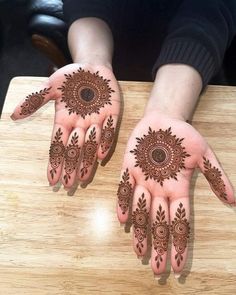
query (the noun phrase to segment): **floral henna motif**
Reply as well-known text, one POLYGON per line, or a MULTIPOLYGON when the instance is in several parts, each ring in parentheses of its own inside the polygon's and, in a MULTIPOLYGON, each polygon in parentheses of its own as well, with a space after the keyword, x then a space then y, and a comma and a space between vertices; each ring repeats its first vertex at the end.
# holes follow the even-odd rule
POLYGON ((58 89, 62 91, 62 97, 61 102, 65 102, 65 107, 68 108, 69 114, 74 113, 83 117, 84 119, 86 115, 90 115, 93 113, 99 114, 100 109, 106 105, 104 104, 111 104, 111 99, 110 101, 111 93, 115 91, 111 89, 109 85, 110 80, 104 78, 98 74, 100 72, 93 73, 86 71, 81 68, 71 74, 65 74, 66 80, 64 81, 62 86, 58 89))
POLYGON ((82 161, 83 165, 80 172, 81 172, 81 177, 84 177, 85 173, 86 175, 88 171, 88 167, 92 165, 94 161, 95 155, 96 157, 97 147, 98 145, 96 141, 96 133, 95 126, 91 131, 89 136, 89 140, 84 144, 83 159, 82 161))
POLYGON ((209 160, 204 157, 203 156, 204 162, 204 167, 205 169, 204 174, 206 178, 215 191, 219 194, 219 197, 227 201, 228 199, 227 200, 226 188, 224 183, 221 177, 222 177, 222 174, 220 170, 212 165, 209 160))
POLYGON ((159 131, 153 131, 150 126, 149 129, 148 134, 144 134, 142 138, 137 138, 137 142, 136 149, 129 151, 135 155, 136 163, 135 167, 139 166, 146 177, 145 180, 152 179, 160 183, 161 186, 163 186, 163 180, 171 178, 177 180, 177 174, 181 169, 185 169, 184 160, 185 158, 190 156, 182 145, 183 137, 182 139, 176 138, 176 135, 172 135, 171 127, 166 130, 159 129, 159 131))
POLYGON ((46 94, 49 94, 51 87, 50 88, 46 88, 37 92, 31 94, 27 96, 25 100, 21 106, 20 105, 21 109, 20 115, 25 115, 23 116, 30 115, 40 108, 43 103, 44 99, 46 94))
POLYGON ((50 147, 49 154, 49 160, 52 168, 50 171, 50 173, 53 180, 54 174, 56 174, 56 169, 59 167, 63 160, 64 156, 65 149, 62 139, 61 141, 61 137, 63 134, 61 130, 61 128, 59 128, 56 133, 53 141, 50 147))
POLYGON ((118 204, 122 211, 122 214, 124 214, 128 211, 131 198, 132 198, 133 192, 132 186, 130 182, 129 181, 130 178, 128 168, 124 172, 122 176, 122 180, 120 181, 117 194, 118 198, 118 204))
POLYGON ((78 136, 75 132, 71 139, 71 143, 66 147, 65 152, 65 173, 64 177, 66 185, 71 177, 70 175, 74 172, 77 167, 78 162, 80 154, 80 148, 78 145, 78 136))
POLYGON ((107 121, 107 122, 106 126, 102 129, 101 140, 101 145, 102 153, 104 153, 108 151, 111 146, 114 139, 114 136, 115 130, 113 126, 113 121, 112 116, 110 116, 107 121))
POLYGON ((134 234, 136 239, 138 240, 136 246, 136 247, 141 255, 142 252, 142 248, 144 247, 143 242, 144 240, 147 236, 147 231, 149 215, 149 212, 147 212, 146 204, 146 200, 143 193, 141 197, 140 197, 138 201, 136 210, 132 212, 132 221, 134 229, 134 234))
POLYGON ((157 254, 155 258, 157 268, 161 267, 160 266, 160 264, 163 260, 162 257, 165 252, 167 252, 168 247, 169 233, 169 227, 167 223, 167 221, 165 221, 165 210, 162 210, 162 206, 160 205, 159 204, 159 209, 156 214, 156 220, 152 225, 153 245, 155 250, 157 254))
POLYGON ((181 203, 180 203, 178 208, 177 209, 176 216, 172 222, 170 229, 171 233, 173 236, 173 243, 175 247, 175 249, 177 253, 175 256, 175 260, 177 261, 177 265, 180 266, 180 264, 183 259, 183 254, 187 245, 188 240, 190 232, 190 228, 189 223, 186 218, 184 218, 186 215, 185 208, 183 208, 183 204, 181 203))

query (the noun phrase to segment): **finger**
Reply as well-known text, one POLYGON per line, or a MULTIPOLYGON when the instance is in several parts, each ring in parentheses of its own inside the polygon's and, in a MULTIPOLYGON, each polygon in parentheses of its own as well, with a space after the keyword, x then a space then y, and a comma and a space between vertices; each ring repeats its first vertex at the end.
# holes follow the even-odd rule
POLYGON ((114 141, 115 135, 115 130, 117 125, 118 117, 119 116, 114 115, 110 115, 110 116, 106 118, 103 124, 103 126, 101 136, 101 140, 98 151, 98 159, 102 160, 106 157, 110 150, 114 141))
POLYGON ((78 175, 79 180, 83 182, 89 179, 90 176, 93 170, 94 165, 96 161, 97 156, 98 144, 100 142, 101 132, 101 128, 97 125, 94 124, 90 126, 90 127, 87 131, 85 137, 85 142, 83 148, 80 166, 79 168, 78 175))
POLYGON ((150 207, 151 197, 149 193, 143 186, 139 185, 138 184, 135 188, 134 192, 133 207, 132 217, 133 229, 133 244, 134 250, 139 258, 143 257, 145 254, 147 250, 147 235, 149 219, 149 213, 150 207))
POLYGON ((11 116, 12 120, 15 120, 22 119, 31 115, 35 112, 52 98, 52 87, 47 83, 44 88, 43 87, 40 91, 32 92, 34 93, 28 95, 25 99, 18 104, 15 109, 11 116))
POLYGON ((206 153, 203 158, 199 160, 199 166, 202 172, 205 176, 210 185, 212 190, 215 194, 222 202, 227 203, 231 205, 235 205, 235 201, 233 188, 228 178, 219 163, 215 155, 209 147, 206 153))
POLYGON ((167 255, 169 236, 169 213, 168 204, 166 199, 161 197, 156 197, 152 200, 151 215, 152 225, 151 229, 152 235, 152 246, 151 263, 152 269, 155 275, 159 275, 164 272, 166 267, 167 255))
POLYGON ((62 176, 62 182, 65 188, 69 188, 72 187, 75 181, 76 177, 79 160, 84 140, 85 133, 83 129, 78 127, 79 128, 74 129, 70 136, 65 149, 64 162, 62 176))
POLYGON ((177 277, 178 277, 183 269, 187 259, 188 247, 188 241, 190 233, 189 218, 190 213, 189 206, 189 198, 183 197, 185 198, 180 198, 170 201, 170 232, 172 237, 171 260, 171 264, 174 271, 177 277))
POLYGON ((130 172, 128 168, 125 168, 121 173, 121 179, 118 187, 117 196, 118 197, 117 204, 117 215, 119 220, 122 224, 126 222, 127 222, 129 215, 129 210, 133 194, 133 190, 135 182, 133 177, 130 172))
POLYGON ((51 143, 49 153, 49 160, 47 174, 50 185, 55 185, 59 180, 61 175, 64 157, 65 150, 65 146, 68 140, 69 135, 69 131, 61 125, 55 123, 52 135, 51 143))

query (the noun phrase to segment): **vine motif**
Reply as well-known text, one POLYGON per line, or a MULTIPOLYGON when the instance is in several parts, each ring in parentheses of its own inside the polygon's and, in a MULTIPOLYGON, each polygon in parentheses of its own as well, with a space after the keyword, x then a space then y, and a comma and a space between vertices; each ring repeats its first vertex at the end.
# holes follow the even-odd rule
POLYGON ((111 146, 114 139, 115 128, 113 126, 113 121, 112 116, 110 116, 107 121, 107 122, 106 126, 102 129, 101 138, 101 146, 102 152, 103 154, 109 150, 111 146))
POLYGON ((121 209, 122 213, 123 214, 124 214, 128 211, 129 207, 129 204, 133 194, 133 191, 131 183, 129 181, 130 177, 128 169, 128 167, 124 172, 122 176, 122 180, 120 181, 117 194, 118 198, 118 204, 121 209))

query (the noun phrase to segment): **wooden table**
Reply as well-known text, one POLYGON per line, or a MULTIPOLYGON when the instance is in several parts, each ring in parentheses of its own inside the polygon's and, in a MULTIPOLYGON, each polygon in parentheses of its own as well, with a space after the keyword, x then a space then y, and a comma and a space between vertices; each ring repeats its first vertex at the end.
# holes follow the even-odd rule
MULTIPOLYGON (((152 84, 136 82, 120 82, 124 100, 124 112, 116 151, 105 167, 99 167, 93 182, 85 189, 79 188, 73 196, 68 196, 61 187, 56 193, 48 185, 46 174, 49 144, 54 114, 53 103, 49 103, 29 119, 18 122, 12 122, 9 117, 17 102, 33 91, 38 90, 44 78, 26 77, 17 77, 11 82, 0 122, 0 148, 2 157, 0 164, 0 294, 28 295, 79 294, 160 294, 236 294, 236 211, 223 205, 211 192, 203 176, 197 172, 192 180, 191 201, 191 232, 188 262, 180 279, 176 281, 170 268, 169 258, 166 273, 159 282, 154 280, 150 265, 140 263, 132 249, 131 234, 124 231, 118 223, 115 212, 117 187, 123 155, 127 139, 131 131, 142 115, 152 84)), ((202 97, 195 114, 193 124, 214 148, 234 186, 236 185, 236 87, 223 87, 211 86, 202 97)))

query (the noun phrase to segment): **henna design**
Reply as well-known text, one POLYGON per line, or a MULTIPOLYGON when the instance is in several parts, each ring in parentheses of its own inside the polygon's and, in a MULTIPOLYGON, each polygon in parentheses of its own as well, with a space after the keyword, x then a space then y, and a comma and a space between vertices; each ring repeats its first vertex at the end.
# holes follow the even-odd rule
POLYGON ((40 108, 43 103, 44 99, 46 94, 49 94, 49 90, 52 88, 50 87, 51 88, 46 88, 37 92, 31 94, 27 96, 25 100, 21 106, 20 105, 21 109, 20 115, 24 115, 25 116, 33 114, 36 110, 40 108))
POLYGON ((78 136, 76 132, 75 132, 71 139, 71 143, 66 147, 65 152, 65 170, 66 174, 64 176, 65 183, 67 184, 70 178, 71 178, 70 174, 72 174, 76 168, 77 166, 80 154, 80 148, 78 145, 78 136))
POLYGON ((149 215, 149 212, 147 212, 146 204, 146 200, 144 196, 144 193, 142 193, 142 195, 138 200, 137 207, 135 211, 133 211, 132 216, 132 222, 134 227, 134 231, 135 237, 138 241, 136 245, 136 247, 141 255, 142 252, 142 248, 144 247, 143 242, 144 240, 147 236, 147 231, 149 215))
POLYGON ((85 173, 86 175, 88 171, 88 167, 92 165, 95 157, 96 156, 97 148, 98 145, 96 141, 96 131, 94 126, 90 133, 89 138, 89 140, 84 144, 83 159, 82 161, 83 165, 80 172, 81 172, 81 177, 84 177, 85 173))
POLYGON ((49 154, 49 160, 52 168, 50 171, 50 173, 53 180, 54 175, 56 172, 56 170, 60 165, 61 164, 64 157, 65 148, 62 139, 61 141, 61 137, 63 134, 61 130, 61 128, 59 128, 56 133, 53 141, 50 147, 49 154))
POLYGON ((129 204, 133 194, 133 191, 131 183, 129 181, 129 177, 130 179, 128 168, 124 172, 122 176, 122 180, 120 181, 117 194, 118 196, 118 204, 122 211, 122 214, 124 214, 128 211, 129 207, 129 204))
POLYGON ((113 121, 112 116, 110 116, 107 121, 107 122, 106 126, 102 129, 101 138, 101 145, 102 153, 105 153, 111 146, 114 139, 115 128, 113 126, 113 121))
POLYGON ((171 233, 173 236, 173 243, 175 247, 175 249, 177 253, 175 256, 175 260, 177 260, 177 265, 180 266, 180 264, 183 259, 183 254, 187 245, 188 240, 190 232, 190 228, 189 223, 186 218, 184 218, 186 215, 185 208, 183 208, 183 204, 181 203, 180 203, 176 213, 175 214, 176 216, 172 222, 170 229, 171 233))
POLYGON ((110 88, 109 84, 110 80, 106 79, 99 75, 99 72, 93 73, 86 71, 81 68, 71 74, 65 74, 66 78, 62 86, 57 89, 62 90, 62 97, 61 102, 65 102, 65 107, 68 108, 69 114, 75 113, 83 118, 87 115, 91 115, 93 113, 99 114, 100 109, 106 105, 104 104, 111 104, 111 93, 115 91, 110 88))
POLYGON ((204 157, 203 156, 204 162, 204 167, 205 169, 204 174, 206 178, 210 184, 217 193, 219 193, 219 197, 227 201, 228 201, 226 192, 226 188, 224 183, 221 177, 222 177, 222 174, 220 170, 212 165, 209 160, 204 157))
POLYGON ((154 221, 152 225, 153 244, 154 248, 156 251, 156 255, 155 259, 157 268, 161 267, 160 266, 160 264, 163 260, 162 257, 165 252, 167 252, 168 247, 169 233, 169 227, 167 223, 167 221, 165 221, 165 210, 162 210, 162 206, 160 204, 159 206, 159 210, 157 210, 155 223, 154 221))
POLYGON ((153 131, 150 126, 149 129, 148 134, 142 135, 144 136, 140 138, 136 138, 137 142, 136 149, 129 151, 135 155, 136 162, 135 167, 139 166, 146 177, 145 180, 152 179, 160 183, 162 187, 165 179, 173 178, 173 179, 177 180, 177 174, 181 169, 185 169, 184 160, 185 158, 190 156, 182 145, 183 137, 182 139, 176 138, 176 135, 172 135, 171 127, 166 130, 159 129, 159 131, 153 131))

